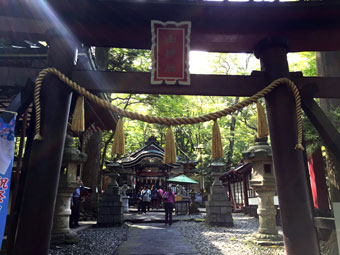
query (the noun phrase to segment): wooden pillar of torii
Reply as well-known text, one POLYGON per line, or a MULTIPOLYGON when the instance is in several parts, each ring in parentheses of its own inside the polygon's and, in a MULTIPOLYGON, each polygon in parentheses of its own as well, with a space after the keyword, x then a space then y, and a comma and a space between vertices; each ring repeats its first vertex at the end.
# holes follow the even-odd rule
MULTIPOLYGON (((17 232, 13 254, 18 255, 30 254, 41 255, 46 255, 48 252, 52 227, 55 203, 58 185, 67 126, 72 93, 70 89, 63 84, 57 77, 51 76, 45 81, 41 91, 42 125, 42 129, 43 141, 34 141, 30 157, 20 215, 18 223, 17 232)), ((50 38, 47 66, 56 68, 63 72, 65 75, 70 76, 76 59, 76 47, 75 42, 68 37, 57 33, 51 33, 50 38)))
MULTIPOLYGON (((314 255, 320 254, 316 230, 314 224, 311 201, 308 192, 302 152, 295 149, 297 138, 297 125, 295 103, 293 95, 288 87, 281 86, 278 87, 265 97, 268 117, 273 158, 275 170, 277 187, 286 253, 290 255, 299 255, 303 254, 314 255)), ((255 55, 261 60, 261 70, 266 74, 266 79, 270 82, 278 78, 289 76, 289 70, 287 58, 288 43, 283 38, 269 38, 259 43, 255 55)))

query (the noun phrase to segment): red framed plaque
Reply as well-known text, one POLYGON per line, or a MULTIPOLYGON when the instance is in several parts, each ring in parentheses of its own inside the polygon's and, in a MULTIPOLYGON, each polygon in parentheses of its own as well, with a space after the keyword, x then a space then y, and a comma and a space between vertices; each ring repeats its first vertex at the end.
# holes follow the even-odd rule
POLYGON ((153 20, 151 21, 152 41, 152 65, 151 84, 177 84, 190 85, 189 62, 190 40, 191 22, 187 21, 181 22, 171 22, 173 21, 164 22, 153 20))

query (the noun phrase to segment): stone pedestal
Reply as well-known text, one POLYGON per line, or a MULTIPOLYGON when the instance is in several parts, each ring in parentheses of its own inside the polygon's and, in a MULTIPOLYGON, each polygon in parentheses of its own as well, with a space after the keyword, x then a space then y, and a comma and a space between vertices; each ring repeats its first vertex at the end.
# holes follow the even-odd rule
POLYGON ((129 198, 131 197, 127 196, 122 196, 123 206, 123 211, 125 212, 129 212, 129 198))
POLYGON ((61 173, 56 201, 52 232, 51 241, 52 244, 75 243, 79 241, 78 236, 70 232, 69 223, 71 212, 70 206, 71 198, 73 191, 80 185, 75 180, 76 178, 74 173, 74 181, 72 182, 67 180, 67 172, 72 172, 72 169, 68 168, 65 173, 61 173))
POLYGON ((76 180, 77 166, 84 163, 87 158, 86 154, 81 152, 72 146, 73 142, 73 137, 67 136, 65 144, 64 155, 63 153, 62 169, 60 175, 57 195, 54 215, 52 232, 51 239, 51 244, 74 243, 79 241, 78 237, 74 234, 70 232, 69 223, 71 212, 70 206, 71 198, 72 194, 79 185, 79 184, 76 180))
POLYGON ((252 241, 260 245, 283 245, 282 236, 279 235, 276 227, 276 209, 274 205, 274 198, 276 187, 271 154, 271 149, 267 142, 267 137, 259 139, 258 137, 255 141, 255 145, 251 147, 245 152, 243 152, 243 159, 248 162, 252 163, 252 176, 250 183, 251 188, 255 191, 258 196, 258 207, 257 211, 259 218, 259 225, 258 232, 253 237, 252 241))
MULTIPOLYGON (((254 240, 253 240, 256 244, 263 245, 283 245, 283 240, 282 236, 278 234, 276 223, 276 210, 274 205, 274 201, 275 189, 273 190, 259 189, 258 187, 254 189, 258 196, 258 206, 257 213, 259 217, 259 224, 258 233, 254 234, 254 240)), ((252 186, 252 181, 250 181, 250 185, 252 186)))
MULTIPOLYGON (((120 189, 116 180, 118 173, 116 172, 112 172, 107 175, 111 177, 111 183, 107 185, 107 186, 99 206, 98 215, 97 226, 102 227, 114 227, 121 226, 123 222, 123 206, 122 197, 120 193, 120 189)), ((119 163, 118 166, 119 168, 119 163)))
POLYGON ((199 212, 198 205, 195 201, 195 194, 197 193, 193 192, 188 193, 190 194, 190 201, 189 210, 189 214, 198 214, 199 212))
POLYGON ((180 196, 179 195, 180 199, 178 202, 176 198, 175 209, 176 215, 187 215, 189 212, 190 197, 188 196, 180 196))
POLYGON ((232 227, 234 226, 232 216, 232 208, 231 201, 229 201, 226 195, 225 187, 222 184, 219 178, 222 174, 221 171, 225 165, 220 162, 212 162, 214 181, 212 185, 210 194, 206 203, 206 219, 208 224, 215 226, 232 227))

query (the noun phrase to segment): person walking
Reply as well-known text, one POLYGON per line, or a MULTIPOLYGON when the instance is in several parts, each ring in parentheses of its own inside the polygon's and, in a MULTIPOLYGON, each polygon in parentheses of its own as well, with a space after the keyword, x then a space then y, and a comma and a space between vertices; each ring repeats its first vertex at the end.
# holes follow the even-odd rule
POLYGON ((159 207, 162 208, 163 207, 162 198, 164 192, 162 188, 160 186, 157 191, 158 192, 159 202, 159 207))
POLYGON ((81 197, 83 194, 84 185, 79 176, 77 178, 77 183, 78 181, 79 185, 73 193, 71 199, 71 212, 69 224, 70 228, 78 227, 79 225, 79 221, 80 207, 81 197))
POLYGON ((137 196, 137 204, 138 210, 138 214, 141 214, 142 212, 142 202, 143 204, 142 199, 142 188, 140 187, 139 189, 136 198, 137 196))
POLYGON ((143 190, 142 191, 142 212, 146 214, 146 207, 148 207, 148 211, 150 211, 151 192, 148 186, 145 185, 143 190))
POLYGON ((158 199, 159 201, 158 191, 156 187, 154 186, 156 185, 152 185, 151 190, 151 208, 153 209, 157 208, 155 209, 159 209, 159 203, 158 199))
POLYGON ((163 192, 162 199, 163 203, 165 212, 165 224, 169 224, 169 227, 172 223, 172 214, 174 206, 175 200, 175 196, 172 190, 170 185, 164 193, 163 192))

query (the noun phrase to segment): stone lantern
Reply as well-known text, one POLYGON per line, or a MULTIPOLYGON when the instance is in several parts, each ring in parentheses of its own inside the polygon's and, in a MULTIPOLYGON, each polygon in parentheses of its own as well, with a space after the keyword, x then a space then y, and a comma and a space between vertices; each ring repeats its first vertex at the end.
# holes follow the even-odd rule
POLYGON ((123 209, 122 198, 119 186, 116 180, 119 175, 119 171, 121 168, 120 164, 116 162, 107 165, 109 172, 105 174, 111 178, 111 182, 107 186, 104 193, 101 201, 99 205, 97 225, 100 227, 114 227, 121 226, 123 222, 123 209))
POLYGON ((72 194, 80 184, 76 180, 77 170, 78 166, 84 164, 87 159, 87 154, 81 152, 73 146, 73 137, 66 135, 65 145, 62 162, 62 167, 60 175, 57 195, 53 223, 52 234, 51 239, 51 243, 55 244, 64 243, 74 243, 79 241, 76 235, 70 232, 69 223, 71 212, 70 205, 72 194))
POLYGON ((121 192, 123 204, 123 212, 126 213, 124 212, 129 212, 129 198, 131 197, 127 196, 126 191, 128 190, 128 186, 129 185, 125 184, 121 187, 121 192))
POLYGON ((225 167, 225 164, 221 162, 214 162, 211 164, 212 170, 213 168, 212 174, 214 181, 211 188, 210 194, 206 203, 207 223, 214 226, 232 227, 234 226, 232 216, 232 207, 231 202, 227 197, 225 188, 222 183, 219 179, 222 174, 225 167))
POLYGON ((282 244, 282 236, 279 235, 276 227, 276 209, 274 205, 274 198, 276 187, 274 172, 272 161, 272 155, 271 148, 267 142, 267 137, 255 138, 255 144, 242 153, 245 161, 252 164, 252 168, 250 184, 251 188, 258 194, 258 207, 257 211, 259 218, 259 227, 258 231, 254 236, 254 242, 260 245, 275 245, 282 244))

